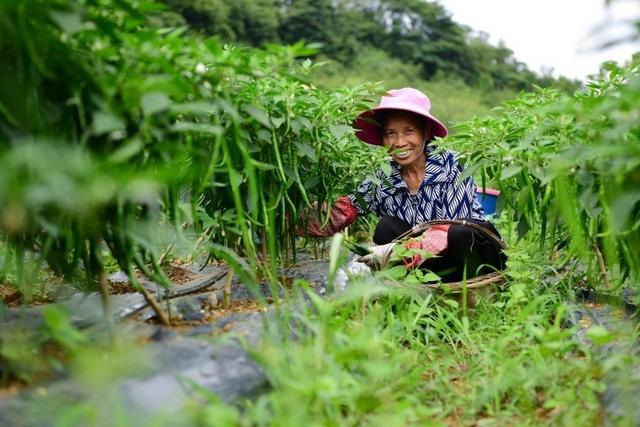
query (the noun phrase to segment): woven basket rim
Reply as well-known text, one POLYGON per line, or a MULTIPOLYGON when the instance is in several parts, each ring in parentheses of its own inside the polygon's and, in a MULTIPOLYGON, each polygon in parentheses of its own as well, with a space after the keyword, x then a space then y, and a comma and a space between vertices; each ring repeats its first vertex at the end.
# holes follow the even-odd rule
POLYGON ((397 242, 408 237, 414 237, 420 234, 432 226, 437 225, 460 225, 473 228, 498 245, 499 249, 506 249, 507 246, 504 240, 499 236, 485 228, 473 222, 465 220, 456 220, 447 219, 445 220, 434 220, 421 223, 416 225, 392 241, 397 242))
MULTIPOLYGON (((473 222, 462 219, 445 219, 441 220, 434 220, 421 223, 416 225, 393 241, 398 242, 408 237, 414 237, 420 234, 432 226, 444 224, 451 225, 460 225, 472 228, 479 232, 487 238, 492 241, 502 250, 507 248, 505 241, 499 236, 484 227, 473 222)), ((426 283, 422 285, 425 288, 430 289, 445 290, 455 293, 460 292, 464 289, 476 289, 486 287, 493 284, 503 283, 506 279, 501 270, 492 272, 477 276, 463 281, 453 282, 426 283)))
POLYGON ((445 290, 451 292, 460 292, 465 289, 476 289, 486 287, 490 285, 499 284, 505 282, 506 278, 503 273, 497 271, 471 278, 465 281, 449 282, 424 284, 423 286, 430 289, 441 290, 445 290))

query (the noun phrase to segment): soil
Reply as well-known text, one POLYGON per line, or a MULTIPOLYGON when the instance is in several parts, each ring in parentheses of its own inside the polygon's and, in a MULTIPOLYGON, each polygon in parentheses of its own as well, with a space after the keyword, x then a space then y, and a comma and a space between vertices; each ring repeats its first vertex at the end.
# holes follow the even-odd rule
POLYGON ((132 293, 136 292, 128 281, 124 282, 116 282, 108 281, 108 287, 110 291, 111 294, 121 294, 132 293))
MULTIPOLYGON (((22 305, 22 294, 18 288, 14 285, 3 281, 4 282, 0 282, 0 298, 4 303, 5 306, 14 308, 22 305)), ((45 294, 34 292, 29 305, 41 305, 54 302, 53 298, 45 294)))
POLYGON ((20 304, 21 297, 20 292, 12 285, 1 281, 0 286, 0 297, 6 306, 12 307, 20 304))
POLYGON ((203 308, 206 312, 205 317, 205 322, 211 322, 234 313, 242 313, 266 311, 267 307, 262 306, 257 300, 232 300, 228 309, 222 308, 222 303, 221 301, 217 307, 210 307, 208 303, 205 303, 203 308))
MULTIPOLYGON (((194 280, 195 275, 182 267, 171 264, 165 268, 165 272, 173 285, 183 285, 194 280)), ((136 293, 136 291, 128 281, 119 281, 117 282, 109 281, 109 288, 112 294, 136 293)), ((142 273, 136 270, 136 276, 140 279, 145 278, 142 273)))
MULTIPOLYGON (((45 271, 42 276, 32 290, 33 294, 28 306, 37 306, 45 304, 54 303, 56 300, 55 296, 56 290, 63 280, 52 273, 45 271)), ((0 303, 9 308, 16 308, 24 305, 22 293, 16 285, 6 280, 0 281, 0 303)), ((171 264, 164 269, 172 284, 178 286, 192 282, 197 275, 180 266, 171 264)), ((128 281, 109 281, 110 294, 128 294, 136 292, 128 281)), ((137 272, 138 277, 142 278, 141 274, 137 272)))
MULTIPOLYGON (((190 320, 172 319, 173 322, 171 328, 175 328, 181 330, 187 328, 210 324, 222 318, 239 313, 251 313, 255 312, 266 311, 267 307, 263 306, 257 300, 243 299, 231 300, 228 308, 223 308, 223 303, 221 300, 216 307, 211 307, 208 302, 204 302, 201 307, 204 313, 202 320, 190 320)), ((227 332, 232 326, 232 322, 222 328, 223 332, 227 332)), ((155 317, 148 320, 147 322, 153 324, 158 324, 158 321, 155 317)), ((271 304, 271 299, 267 301, 271 304)))
POLYGON ((16 395, 22 390, 29 386, 23 382, 15 379, 12 379, 6 384, 0 387, 0 399, 1 399, 16 395))
POLYGON ((174 265, 170 263, 167 273, 172 284, 176 285, 180 285, 188 283, 192 281, 194 277, 194 274, 179 266, 174 265))
MULTIPOLYGON (((55 302, 55 298, 51 295, 54 289, 58 284, 62 283, 62 279, 49 272, 44 271, 44 277, 40 279, 41 283, 34 285, 32 298, 29 305, 40 305, 55 302)), ((0 298, 4 303, 5 306, 14 308, 22 305, 22 294, 18 288, 13 284, 6 281, 0 281, 0 298)), ((197 276, 182 267, 171 264, 165 268, 165 272, 173 285, 179 286, 190 282, 197 276)), ((128 281, 109 281, 108 284, 111 294, 117 294, 134 293, 136 292, 128 281)), ((140 272, 136 271, 137 278, 145 278, 140 272)))

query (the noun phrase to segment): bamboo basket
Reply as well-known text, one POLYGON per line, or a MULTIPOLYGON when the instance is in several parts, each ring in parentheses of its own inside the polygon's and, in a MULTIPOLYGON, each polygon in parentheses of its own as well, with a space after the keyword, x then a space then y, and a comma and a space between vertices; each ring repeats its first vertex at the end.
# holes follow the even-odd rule
POLYGON ((423 287, 437 292, 444 295, 448 295, 461 304, 466 300, 466 307, 473 308, 482 300, 495 301, 495 296, 499 286, 507 280, 501 272, 492 272, 463 281, 443 283, 438 283, 424 284, 423 287))
MULTIPOLYGON (((496 271, 460 281, 454 282, 448 282, 426 283, 420 286, 426 290, 435 291, 441 294, 452 296, 452 298, 462 304, 466 298, 466 306, 470 308, 475 307, 480 300, 485 299, 491 301, 495 300, 495 294, 500 285, 506 281, 504 274, 500 271, 496 271)), ((419 224, 393 241, 399 241, 405 238, 417 236, 433 225, 448 224, 462 225, 472 227, 497 244, 500 249, 506 249, 506 243, 497 235, 474 223, 463 220, 436 220, 419 224)))

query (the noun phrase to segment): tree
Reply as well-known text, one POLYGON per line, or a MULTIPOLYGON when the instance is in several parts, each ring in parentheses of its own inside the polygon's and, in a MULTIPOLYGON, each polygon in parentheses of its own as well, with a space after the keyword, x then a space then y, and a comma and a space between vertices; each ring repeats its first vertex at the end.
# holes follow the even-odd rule
POLYGON ((237 0, 226 5, 224 0, 164 0, 172 10, 180 12, 192 27, 209 35, 218 35, 224 40, 244 42, 254 46, 270 42, 293 44, 301 40, 322 44, 321 53, 345 65, 353 62, 360 52, 367 48, 384 50, 390 57, 421 67, 423 79, 430 80, 439 76, 450 76, 462 79, 466 83, 488 89, 529 89, 532 84, 543 85, 554 84, 555 80, 545 76, 540 77, 514 58, 513 52, 503 44, 496 46, 490 44, 487 37, 453 21, 450 14, 437 2, 418 0, 237 0))
POLYGON ((184 18, 191 28, 209 35, 218 35, 224 38, 231 38, 233 35, 232 27, 229 20, 230 12, 230 8, 224 0, 163 0, 170 8, 179 12, 184 18))
POLYGON ((279 0, 237 0, 231 5, 228 18, 232 33, 235 39, 247 42, 255 46, 263 44, 266 42, 275 42, 279 41, 279 0))

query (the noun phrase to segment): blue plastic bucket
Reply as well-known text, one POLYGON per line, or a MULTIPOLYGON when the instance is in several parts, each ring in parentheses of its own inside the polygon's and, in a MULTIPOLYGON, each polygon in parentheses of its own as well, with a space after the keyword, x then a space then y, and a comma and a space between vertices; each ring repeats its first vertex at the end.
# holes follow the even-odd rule
POLYGON ((496 213, 496 208, 497 200, 500 194, 499 190, 488 188, 478 188, 476 191, 478 200, 483 208, 485 215, 491 215, 496 213))

